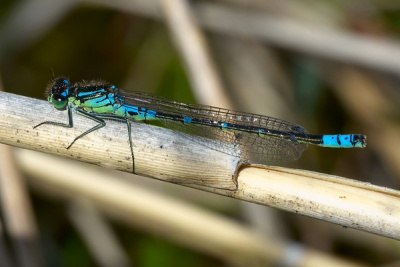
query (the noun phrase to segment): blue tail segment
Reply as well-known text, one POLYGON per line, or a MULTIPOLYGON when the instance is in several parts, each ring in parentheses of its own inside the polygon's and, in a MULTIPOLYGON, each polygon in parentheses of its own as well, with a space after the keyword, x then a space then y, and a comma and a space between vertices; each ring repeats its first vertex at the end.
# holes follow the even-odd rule
POLYGON ((318 145, 322 146, 327 147, 348 148, 359 147, 361 148, 366 146, 366 136, 359 134, 324 134, 326 135, 322 135, 322 142, 318 145))

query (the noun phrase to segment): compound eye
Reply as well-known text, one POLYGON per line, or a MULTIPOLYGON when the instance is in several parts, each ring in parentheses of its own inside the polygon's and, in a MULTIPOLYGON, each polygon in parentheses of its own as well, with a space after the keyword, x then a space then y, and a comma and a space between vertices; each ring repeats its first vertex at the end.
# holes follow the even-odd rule
POLYGON ((51 96, 51 102, 56 109, 59 110, 65 110, 68 104, 67 97, 66 97, 62 95, 56 94, 51 96))

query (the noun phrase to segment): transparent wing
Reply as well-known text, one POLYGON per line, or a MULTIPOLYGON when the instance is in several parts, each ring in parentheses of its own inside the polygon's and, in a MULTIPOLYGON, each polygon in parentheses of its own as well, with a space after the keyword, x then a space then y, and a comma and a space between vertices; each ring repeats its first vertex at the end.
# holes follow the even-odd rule
POLYGON ((298 159, 307 147, 306 144, 278 138, 266 135, 260 135, 243 131, 234 131, 217 127, 210 126, 214 122, 224 122, 248 126, 252 126, 290 133, 306 134, 307 132, 302 126, 272 117, 234 111, 205 105, 180 103, 169 99, 141 92, 123 92, 122 96, 126 104, 133 105, 153 110, 158 113, 173 114, 180 118, 187 116, 209 122, 208 125, 204 125, 192 123, 184 123, 180 120, 160 120, 161 126, 184 133, 187 138, 191 138, 196 142, 201 142, 201 144, 210 148, 229 154, 240 157, 253 163, 265 163, 269 164, 274 163, 292 161, 298 159), (210 142, 193 138, 193 135, 204 137, 214 140, 210 142), (237 148, 239 149, 232 149, 232 145, 237 148))

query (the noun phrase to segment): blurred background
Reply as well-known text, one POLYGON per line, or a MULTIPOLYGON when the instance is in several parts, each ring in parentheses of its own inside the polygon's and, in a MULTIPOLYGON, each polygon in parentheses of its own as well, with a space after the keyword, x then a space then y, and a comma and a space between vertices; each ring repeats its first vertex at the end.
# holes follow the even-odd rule
MULTIPOLYGON (((145 91, 184 102, 205 104, 277 117, 302 125, 311 133, 360 133, 368 135, 368 146, 364 149, 339 150, 309 147, 300 160, 286 166, 337 175, 395 189, 400 187, 399 105, 400 49, 398 38, 400 27, 400 1, 319 1, 321 0, 296 1, 226 0, 214 1, 102 0, 72 1, 33 0, 29 1, 3 0, 0 4, 0 76, 3 91, 43 99, 45 87, 54 77, 65 76, 72 81, 96 79, 106 80, 125 90, 145 91)), ((179 228, 164 228, 163 222, 149 228, 140 212, 127 216, 113 213, 118 207, 101 210, 98 203, 68 189, 45 183, 23 166, 29 165, 29 157, 15 155, 16 170, 28 195, 24 207, 3 205, 0 224, 0 266, 250 266, 298 266, 296 260, 286 258, 286 249, 294 244, 305 251, 316 251, 328 259, 339 258, 376 266, 399 266, 400 242, 281 211, 145 178, 127 175, 81 164, 76 168, 88 168, 96 175, 108 175, 129 187, 137 187, 169 201, 237 225, 263 239, 276 242, 282 250, 268 256, 270 260, 232 260, 229 251, 221 252, 210 243, 201 245, 178 238, 179 228), (20 211, 27 218, 30 240, 25 248, 13 240, 10 213, 20 211), (111 251, 116 251, 112 256, 102 257, 111 251)), ((1 188, 3 196, 14 188, 5 188, 5 182, 1 188)), ((208 236, 207 229, 196 229, 208 236)))

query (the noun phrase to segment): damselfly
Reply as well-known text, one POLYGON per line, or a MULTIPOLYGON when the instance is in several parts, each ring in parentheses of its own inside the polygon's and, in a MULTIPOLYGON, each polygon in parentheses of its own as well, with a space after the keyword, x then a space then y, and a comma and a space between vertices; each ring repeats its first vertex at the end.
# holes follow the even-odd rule
POLYGON ((62 77, 55 79, 48 87, 48 100, 58 110, 68 110, 68 123, 48 121, 37 124, 34 128, 44 124, 48 124, 65 127, 73 127, 72 111, 91 119, 99 124, 78 135, 69 145, 67 149, 84 136, 105 126, 105 120, 123 121, 127 126, 132 159, 134 159, 132 138, 131 136, 132 126, 131 122, 151 122, 158 121, 164 127, 184 132, 186 136, 199 136, 215 140, 212 142, 202 141, 203 144, 213 149, 239 157, 244 161, 255 163, 272 163, 292 161, 298 159, 309 144, 326 147, 345 148, 366 147, 366 136, 359 134, 328 134, 316 135, 308 134, 302 126, 272 117, 236 111, 204 105, 180 103, 169 99, 142 92, 124 92, 111 84, 99 81, 83 81, 71 85, 68 79, 62 77), (234 152, 226 144, 237 146, 239 152, 234 152))

